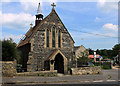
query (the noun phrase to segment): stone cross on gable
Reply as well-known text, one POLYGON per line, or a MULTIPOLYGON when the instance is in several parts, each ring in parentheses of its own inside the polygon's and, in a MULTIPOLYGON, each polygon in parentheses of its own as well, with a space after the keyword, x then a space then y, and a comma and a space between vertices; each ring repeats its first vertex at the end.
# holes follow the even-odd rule
POLYGON ((54 3, 50 5, 53 6, 53 10, 56 5, 54 3))

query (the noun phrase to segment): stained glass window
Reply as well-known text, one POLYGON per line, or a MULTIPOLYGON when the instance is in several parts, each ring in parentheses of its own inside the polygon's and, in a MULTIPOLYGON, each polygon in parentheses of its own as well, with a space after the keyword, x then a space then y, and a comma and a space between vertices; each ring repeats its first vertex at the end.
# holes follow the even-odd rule
POLYGON ((49 30, 47 28, 47 32, 46 35, 47 33, 46 40, 47 47, 49 47, 49 30))
POLYGON ((52 47, 55 47, 55 27, 53 27, 52 32, 52 47))
POLYGON ((58 35, 58 47, 61 47, 61 35, 59 30, 58 35))

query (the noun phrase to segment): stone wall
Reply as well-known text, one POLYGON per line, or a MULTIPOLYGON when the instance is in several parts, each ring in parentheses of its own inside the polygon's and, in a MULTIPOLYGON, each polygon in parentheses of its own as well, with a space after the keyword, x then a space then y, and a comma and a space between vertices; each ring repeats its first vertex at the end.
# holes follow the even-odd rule
POLYGON ((102 73, 101 68, 100 66, 97 66, 93 67, 85 67, 75 68, 71 68, 71 74, 74 75, 84 75, 91 74, 89 75, 94 74, 101 74, 102 73))
POLYGON ((16 61, 1 61, 0 63, 2 63, 2 75, 5 76, 11 76, 15 75, 17 71, 16 70, 16 61))
POLYGON ((57 76, 57 70, 53 70, 55 71, 43 71, 31 72, 18 73, 17 72, 16 76, 43 76, 50 77, 57 76))

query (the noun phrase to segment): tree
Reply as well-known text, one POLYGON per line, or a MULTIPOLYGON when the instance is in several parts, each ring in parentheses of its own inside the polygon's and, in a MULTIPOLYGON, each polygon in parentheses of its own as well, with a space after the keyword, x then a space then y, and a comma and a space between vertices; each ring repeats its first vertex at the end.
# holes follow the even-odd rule
POLYGON ((111 59, 116 56, 118 55, 119 51, 118 51, 120 48, 120 44, 116 44, 113 48, 108 50, 106 49, 99 50, 98 48, 96 51, 96 53, 100 55, 105 59, 107 58, 111 59))
POLYGON ((87 64, 89 60, 88 55, 88 51, 83 51, 85 52, 80 52, 78 57, 79 57, 77 61, 78 61, 78 65, 82 65, 80 66, 85 65, 87 64))
POLYGON ((89 55, 94 55, 94 50, 93 50, 89 48, 88 51, 89 49, 89 55))
POLYGON ((119 52, 118 50, 120 50, 120 44, 116 44, 112 49, 113 49, 113 53, 112 54, 113 56, 117 56, 119 52))
POLYGON ((107 50, 107 57, 111 59, 112 59, 113 55, 113 50, 107 50))
POLYGON ((19 57, 20 59, 19 54, 19 53, 16 47, 16 43, 14 42, 13 41, 11 38, 6 40, 4 39, 2 42, 2 61, 12 61, 16 59, 16 61, 19 57))
POLYGON ((96 51, 96 54, 100 54, 100 50, 98 48, 96 51))

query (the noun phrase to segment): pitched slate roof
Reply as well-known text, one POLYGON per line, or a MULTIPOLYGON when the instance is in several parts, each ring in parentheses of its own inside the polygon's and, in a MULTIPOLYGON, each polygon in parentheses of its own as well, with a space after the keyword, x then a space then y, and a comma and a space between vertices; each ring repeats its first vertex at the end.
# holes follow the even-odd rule
POLYGON ((74 53, 79 47, 81 46, 74 46, 74 53))
MULTIPOLYGON (((67 30, 63 23, 62 22, 58 15, 54 9, 52 9, 51 13, 42 20, 40 22, 37 26, 33 26, 35 27, 29 29, 27 33, 24 35, 26 36, 24 40, 20 40, 20 41, 17 46, 18 47, 20 47, 28 43, 29 43, 29 42, 31 38, 35 32, 36 30, 37 32, 37 30, 46 19, 50 16, 51 16, 52 13, 55 13, 61 22, 63 26, 66 30, 69 35, 73 41, 74 43, 74 41, 70 34, 67 30)), ((41 27, 40 29, 42 29, 41 27)))

